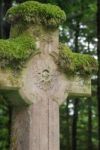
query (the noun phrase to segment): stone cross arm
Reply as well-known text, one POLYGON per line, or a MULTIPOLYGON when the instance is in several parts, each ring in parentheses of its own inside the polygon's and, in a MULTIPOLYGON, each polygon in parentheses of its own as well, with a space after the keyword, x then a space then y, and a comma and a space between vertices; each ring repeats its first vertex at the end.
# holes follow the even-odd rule
MULTIPOLYGON (((25 36, 20 36, 22 39, 22 43, 16 43, 16 41, 20 39, 21 40, 19 37, 15 37, 14 39, 9 42, 9 45, 13 45, 10 43, 13 41, 16 46, 16 49, 14 46, 10 48, 12 49, 11 54, 15 50, 15 54, 13 57, 13 64, 15 60, 14 68, 12 65, 10 55, 5 53, 5 57, 6 57, 7 54, 8 59, 7 61, 3 56, 1 60, 0 79, 0 92, 7 97, 8 101, 12 104, 16 106, 17 105, 29 104, 34 103, 45 97, 51 97, 52 100, 56 101, 59 105, 63 103, 69 94, 71 96, 90 96, 91 94, 91 78, 90 73, 96 68, 96 64, 93 58, 87 55, 76 54, 71 52, 71 50, 64 45, 63 46, 59 46, 58 35, 58 30, 54 30, 52 33, 52 31, 48 29, 48 33, 47 30, 42 26, 29 26, 29 28, 24 31, 28 38, 28 40, 27 41, 25 36), (20 49, 23 49, 26 53, 28 58, 24 61, 24 65, 21 66, 21 68, 17 69, 20 65, 23 60, 19 59, 19 51, 24 52, 20 49), (41 30, 37 32, 39 33, 38 37, 32 37, 31 32, 33 33, 37 31, 34 30, 41 30), (29 46, 33 44, 33 47, 26 47, 28 49, 26 49, 21 46, 25 46, 25 42, 29 42, 29 46), (18 54, 16 53, 17 49, 17 47, 20 47, 18 53, 18 54), (2 62, 6 62, 4 66, 2 66, 2 62), (80 59, 81 61, 78 65, 76 62, 78 61, 79 63, 80 59), (16 59, 18 63, 17 65, 16 63, 16 59), (27 55, 27 50, 29 52, 27 55), (17 55, 18 59, 15 57, 17 55), (29 50, 29 48, 33 49, 29 50), (43 38, 42 40, 41 35, 43 38), (75 61, 74 59, 75 56, 75 61), (42 31, 42 35, 41 34, 42 31)), ((4 43, 4 48, 6 47, 5 44, 5 40, 4 43)), ((2 53, 2 49, 0 49, 1 51, 1 55, 2 53)), ((7 48, 9 47, 7 44, 7 48)), ((7 51, 7 49, 4 50, 7 51)))
POLYGON ((78 76, 67 77, 65 74, 59 71, 57 66, 53 61, 52 57, 48 55, 48 59, 46 60, 47 56, 44 61, 44 54, 42 57, 42 54, 36 54, 38 55, 32 57, 31 59, 27 64, 25 68, 23 68, 19 74, 15 74, 12 70, 8 69, 1 69, 0 72, 0 90, 1 94, 6 96, 11 104, 15 106, 17 105, 21 105, 35 103, 41 99, 42 98, 48 96, 46 97, 51 97, 51 99, 56 101, 58 104, 62 104, 68 96, 90 96, 91 94, 91 79, 87 78, 84 79, 78 76), (41 60, 40 58, 41 56, 41 60))

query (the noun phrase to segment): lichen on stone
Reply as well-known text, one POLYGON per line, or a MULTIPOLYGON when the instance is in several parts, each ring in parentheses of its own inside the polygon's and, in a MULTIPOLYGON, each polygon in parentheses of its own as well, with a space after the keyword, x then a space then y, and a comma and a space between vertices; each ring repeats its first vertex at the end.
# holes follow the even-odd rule
POLYGON ((35 40, 33 39, 34 38, 28 35, 26 36, 25 34, 21 34, 21 35, 15 38, 10 38, 6 40, 0 39, 0 67, 6 67, 4 66, 12 67, 16 68, 16 67, 20 68, 20 67, 24 62, 25 60, 29 58, 30 55, 36 51, 35 40))
POLYGON ((19 5, 13 7, 9 9, 6 15, 6 19, 11 23, 21 22, 24 21, 22 22, 26 23, 43 24, 47 26, 56 27, 57 27, 61 24, 66 20, 66 16, 63 10, 61 10, 58 6, 49 4, 45 4, 34 1, 28 1, 21 4, 17 4, 19 5))
POLYGON ((73 53, 68 46, 64 45, 65 44, 60 44, 59 51, 59 63, 60 69, 61 67, 64 71, 65 72, 68 74, 74 74, 82 76, 88 76, 92 74, 97 72, 97 63, 94 57, 91 56, 87 54, 73 53))

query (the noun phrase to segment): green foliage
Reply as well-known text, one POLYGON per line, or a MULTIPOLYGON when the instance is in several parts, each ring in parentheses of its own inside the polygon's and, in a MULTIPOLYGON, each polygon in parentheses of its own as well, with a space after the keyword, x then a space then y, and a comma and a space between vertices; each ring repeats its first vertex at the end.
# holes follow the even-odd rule
POLYGON ((34 41, 33 37, 24 35, 24 34, 21 35, 15 38, 11 38, 7 40, 5 40, 1 39, 0 42, 0 63, 1 67, 9 66, 11 67, 15 67, 19 66, 18 67, 28 58, 29 58, 30 55, 36 51, 35 45, 35 41, 34 41))
MULTIPOLYGON (((9 123, 9 110, 6 105, 5 105, 1 103, 0 104, 0 149, 4 150, 8 150, 9 144, 9 129, 8 131, 9 123)), ((2 102, 1 98, 0 96, 0 99, 2 102)))
POLYGON ((59 24, 61 24, 66 20, 66 16, 64 12, 65 11, 63 11, 57 6, 49 4, 42 4, 38 2, 34 1, 28 1, 30 2, 26 2, 18 5, 19 6, 12 7, 12 8, 8 10, 6 17, 8 21, 12 23, 20 21, 23 22, 21 21, 28 23, 45 24, 46 26, 50 26, 55 27, 59 26, 59 24))
POLYGON ((91 75, 93 73, 97 72, 97 64, 96 60, 92 56, 84 54, 73 53, 68 47, 63 44, 60 45, 59 60, 59 64, 62 69, 64 69, 65 72, 73 74, 78 74, 82 76, 83 74, 83 76, 86 75, 91 75))

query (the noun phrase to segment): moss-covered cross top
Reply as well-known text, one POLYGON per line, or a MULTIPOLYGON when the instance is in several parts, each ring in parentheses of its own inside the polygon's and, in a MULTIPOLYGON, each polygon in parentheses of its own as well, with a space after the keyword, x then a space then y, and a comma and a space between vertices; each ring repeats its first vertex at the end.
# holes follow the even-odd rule
POLYGON ((42 4, 38 2, 34 1, 29 1, 15 6, 8 10, 6 15, 6 19, 11 23, 11 27, 10 38, 6 40, 0 40, 0 91, 1 95, 5 97, 8 102, 9 103, 14 106, 13 116, 12 131, 12 141, 11 148, 19 150, 59 150, 59 106, 66 99, 68 95, 73 95, 86 96, 91 94, 91 77, 92 73, 96 72, 97 65, 95 59, 88 55, 78 54, 74 53, 66 46, 62 44, 59 44, 59 38, 58 27, 66 18, 65 14, 58 6, 54 6, 50 4, 42 4), (44 141, 41 140, 44 139, 44 141))

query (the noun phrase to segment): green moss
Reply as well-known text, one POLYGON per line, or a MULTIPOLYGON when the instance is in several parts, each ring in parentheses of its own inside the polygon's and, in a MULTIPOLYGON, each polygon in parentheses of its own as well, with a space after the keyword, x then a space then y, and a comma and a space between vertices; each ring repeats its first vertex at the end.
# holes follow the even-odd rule
POLYGON ((49 26, 56 27, 60 25, 58 24, 62 24, 66 19, 66 16, 63 10, 62 10, 57 6, 49 4, 44 4, 34 1, 28 1, 11 8, 12 9, 9 9, 6 15, 7 20, 12 23, 21 22, 23 21, 25 23, 29 23, 42 24, 46 24, 44 25, 49 26))
POLYGON ((12 67, 20 67, 29 56, 36 51, 35 44, 35 40, 30 36, 26 36, 23 34, 15 38, 11 38, 7 40, 2 40, 1 38, 0 43, 0 63, 1 67, 9 66, 12 67))
POLYGON ((92 73, 96 73, 97 71, 97 63, 95 59, 93 59, 95 58, 91 56, 86 54, 81 54, 73 53, 68 47, 63 44, 60 45, 59 58, 59 64, 62 69, 68 74, 68 73, 73 74, 78 74, 82 76, 83 75, 84 77, 84 75, 88 76, 86 75, 91 75, 92 73))

